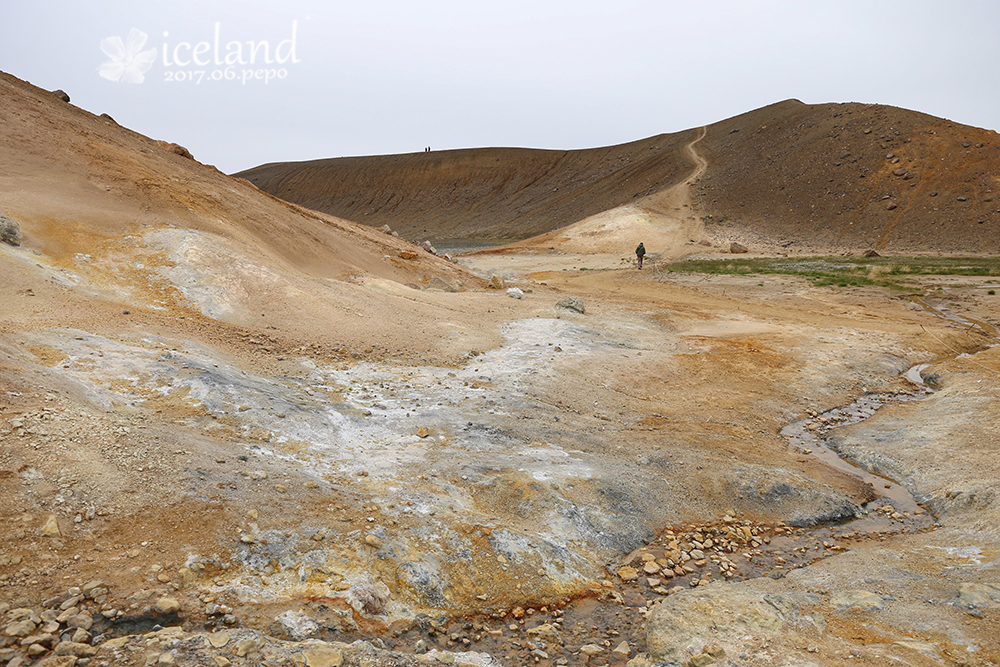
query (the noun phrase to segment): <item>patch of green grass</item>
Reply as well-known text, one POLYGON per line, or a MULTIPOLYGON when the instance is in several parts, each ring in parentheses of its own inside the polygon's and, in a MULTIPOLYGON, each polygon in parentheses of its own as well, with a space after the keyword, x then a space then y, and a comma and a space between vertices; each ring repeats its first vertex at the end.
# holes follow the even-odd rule
POLYGON ((902 291, 913 289, 913 279, 920 276, 941 275, 1000 276, 1000 257, 855 257, 827 256, 822 257, 790 258, 786 257, 731 259, 706 259, 684 260, 670 264, 669 272, 750 275, 776 274, 798 276, 811 280, 816 287, 834 285, 842 287, 875 285, 902 291))

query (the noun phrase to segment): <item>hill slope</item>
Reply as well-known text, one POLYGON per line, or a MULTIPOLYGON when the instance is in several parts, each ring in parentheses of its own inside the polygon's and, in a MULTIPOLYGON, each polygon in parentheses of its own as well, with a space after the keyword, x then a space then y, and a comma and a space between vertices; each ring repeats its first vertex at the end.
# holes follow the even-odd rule
POLYGON ((898 108, 854 103, 813 105, 787 101, 711 125, 699 148, 710 163, 699 190, 700 208, 717 220, 726 218, 770 238, 803 241, 836 248, 874 248, 899 252, 928 251, 974 253, 1000 251, 1000 137, 997 133, 898 108))
POLYGON ((407 238, 456 239, 460 238, 493 239, 526 238, 555 229, 667 187, 682 179, 693 167, 683 156, 683 147, 696 136, 694 131, 658 136, 623 145, 576 151, 555 151, 512 148, 492 148, 367 157, 344 158, 264 165, 237 174, 272 194, 307 207, 376 226, 387 224, 407 238))
MULTIPOLYGON (((404 284, 428 284, 435 276, 450 284, 482 285, 481 278, 385 233, 292 205, 176 152, 171 147, 120 127, 111 118, 94 116, 7 74, 0 76, 0 212, 18 221, 24 237, 23 247, 35 257, 4 261, 7 279, 0 284, 0 316, 21 320, 28 317, 15 290, 63 284, 78 289, 53 297, 66 303, 80 298, 82 314, 105 322, 125 308, 163 316, 205 316, 231 324, 280 326, 291 340, 318 331, 339 348, 364 349, 375 343, 388 347, 407 346, 404 335, 413 323, 386 315, 400 310, 392 304, 404 298, 416 318, 432 317, 433 306, 412 301, 416 293, 404 284), (14 278, 24 270, 24 284, 14 278), (28 276, 41 272, 48 280, 28 276)), ((73 319, 57 308, 49 316, 53 324, 73 319)))
MULTIPOLYGON (((768 245, 784 240, 812 244, 817 250, 877 248, 890 251, 1000 252, 1000 199, 1000 137, 995 132, 974 128, 899 108, 861 104, 806 104, 792 99, 710 125, 697 150, 708 162, 693 209, 701 219, 727 222, 717 232, 729 227, 768 245)), ((683 148, 696 139, 697 131, 689 130, 611 147, 571 151, 492 148, 267 164, 239 173, 267 192, 298 204, 374 226, 387 224, 410 239, 523 239, 543 234, 617 207, 643 204, 649 197, 682 183, 696 167, 683 148)))

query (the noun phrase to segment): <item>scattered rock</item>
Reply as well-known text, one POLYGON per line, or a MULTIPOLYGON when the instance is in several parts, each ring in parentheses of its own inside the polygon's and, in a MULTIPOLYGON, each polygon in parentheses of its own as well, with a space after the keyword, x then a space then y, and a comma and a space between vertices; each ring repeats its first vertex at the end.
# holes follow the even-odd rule
POLYGON ((43 537, 61 537, 61 533, 57 517, 54 515, 50 515, 39 529, 38 534, 43 537))
POLYGON ((256 638, 245 638, 239 640, 235 645, 235 652, 238 657, 243 657, 255 651, 259 648, 259 644, 256 638))
POLYGON ((88 630, 92 627, 93 621, 92 617, 88 614, 84 613, 80 613, 69 617, 66 621, 67 628, 79 628, 84 630, 88 630))
POLYGON ((869 591, 861 590, 850 590, 835 595, 831 598, 830 603, 841 611, 845 611, 851 609, 859 609, 865 611, 870 611, 881 610, 885 608, 885 603, 882 597, 869 591))
POLYGON ((5 629, 4 634, 11 637, 26 637, 32 634, 37 629, 37 624, 28 619, 22 619, 8 624, 5 629))
POLYGON ((32 644, 27 647, 26 652, 29 658, 36 658, 42 656, 50 650, 43 645, 39 644, 32 644))
POLYGON ((519 288, 514 287, 507 289, 507 295, 512 298, 517 299, 522 299, 525 293, 519 288))
POLYGON ((876 257, 880 257, 880 254, 876 251, 874 249, 870 249, 864 253, 864 257, 872 258, 876 257))
POLYGON ((62 642, 57 645, 53 651, 56 656, 75 656, 78 658, 88 658, 96 654, 97 648, 89 645, 70 641, 71 642, 62 642))
POLYGON ((88 582, 80 589, 85 598, 92 599, 102 594, 101 588, 106 595, 107 589, 106 583, 101 580, 93 580, 88 582))
POLYGON ((218 631, 213 633, 208 636, 208 640, 211 645, 216 648, 220 648, 224 646, 229 642, 230 636, 229 632, 222 630, 224 631, 218 631))
POLYGON ((491 275, 488 286, 491 289, 495 289, 499 290, 505 288, 505 281, 499 276, 495 275, 491 275))
POLYGON ((647 620, 646 631, 647 648, 651 657, 657 660, 680 660, 685 653, 685 648, 693 638, 722 642, 753 632, 777 632, 784 624, 784 618, 775 605, 758 596, 743 592, 721 584, 714 584, 680 592, 663 599, 654 606, 647 620))
POLYGON ((438 254, 437 251, 430 242, 429 240, 426 240, 421 243, 419 247, 431 254, 436 255, 438 254))
POLYGON ((303 651, 293 654, 292 658, 295 664, 299 667, 340 667, 343 663, 343 652, 336 648, 325 646, 314 646, 304 649, 303 651))
POLYGON ((707 653, 701 653, 691 657, 687 664, 690 667, 706 667, 715 663, 716 662, 716 658, 707 653))
POLYGON ((559 301, 556 305, 557 307, 574 311, 585 315, 585 307, 583 301, 577 297, 569 297, 559 301))
POLYGON ((976 608, 993 606, 1000 603, 1000 583, 988 583, 984 584, 974 583, 962 583, 959 588, 959 605, 968 608, 976 608))
POLYGON ((174 598, 165 596, 160 598, 159 598, 153 606, 153 608, 156 612, 167 615, 177 614, 181 608, 180 602, 174 598))
POLYGON ((16 247, 21 245, 23 238, 21 231, 17 222, 6 216, 0 213, 0 242, 16 247))
POLYGON ((731 254, 743 254, 749 252, 748 248, 744 245, 738 242, 733 241, 730 245, 730 249, 729 250, 731 254))
POLYGON ((185 158, 194 159, 193 155, 184 147, 178 144, 161 141, 156 142, 166 150, 185 158))
POLYGON ((70 103, 70 97, 67 93, 60 89, 52 91, 52 94, 59 99, 66 103, 70 103))
POLYGON ((404 250, 400 252, 399 257, 403 259, 410 260, 416 259, 418 257, 418 253, 414 251, 410 250, 404 250))
POLYGON ((438 276, 434 276, 427 285, 425 289, 449 292, 458 292, 459 290, 453 285, 438 276))
POLYGON ((319 626, 314 620, 304 613, 292 610, 288 610, 278 615, 275 619, 283 632, 287 635, 300 640, 310 636, 318 630, 319 626))

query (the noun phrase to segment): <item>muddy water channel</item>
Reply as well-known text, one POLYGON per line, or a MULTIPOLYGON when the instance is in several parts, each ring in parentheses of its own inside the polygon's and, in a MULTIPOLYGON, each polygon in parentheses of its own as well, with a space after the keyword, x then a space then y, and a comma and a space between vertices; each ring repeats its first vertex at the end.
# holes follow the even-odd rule
POLYGON ((849 405, 832 409, 822 413, 814 412, 808 418, 786 425, 780 433, 787 438, 794 452, 814 457, 831 467, 859 477, 872 488, 875 494, 880 496, 866 505, 865 512, 870 507, 894 506, 896 512, 905 516, 922 514, 922 510, 911 494, 902 486, 894 481, 869 472, 841 458, 827 443, 827 436, 835 428, 859 423, 870 417, 886 404, 894 402, 919 400, 932 393, 919 374, 928 366, 924 364, 912 368, 903 376, 915 385, 915 392, 908 394, 867 394, 849 405))
MULTIPOLYGON (((622 665, 645 649, 645 620, 655 602, 678 592, 720 581, 736 581, 759 577, 781 578, 788 572, 850 549, 854 544, 884 539, 895 533, 932 530, 933 520, 901 485, 844 462, 826 443, 826 438, 838 427, 861 422, 891 402, 920 400, 932 393, 919 374, 926 366, 917 366, 905 375, 914 385, 913 393, 865 395, 847 406, 812 415, 781 430, 796 454, 816 457, 834 468, 859 476, 870 485, 876 498, 859 509, 855 519, 825 526, 797 526, 759 523, 736 516, 696 525, 676 526, 609 567, 609 577, 579 598, 553 607, 515 608, 505 613, 466 618, 425 618, 392 627, 389 631, 368 639, 400 653, 424 653, 430 651, 472 651, 488 654, 503 664, 574 665, 622 665)), ((330 633, 326 640, 352 640, 362 635, 330 633)))

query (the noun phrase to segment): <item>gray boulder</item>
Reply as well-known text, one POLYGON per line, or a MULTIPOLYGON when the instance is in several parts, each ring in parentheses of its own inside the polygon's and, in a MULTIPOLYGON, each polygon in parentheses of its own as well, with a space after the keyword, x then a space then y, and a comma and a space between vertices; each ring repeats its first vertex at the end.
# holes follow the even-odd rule
POLYGON ((786 620, 779 607, 791 605, 775 604, 764 597, 745 592, 724 584, 715 584, 671 595, 654 606, 646 622, 646 639, 649 655, 653 660, 686 662, 706 643, 716 643, 724 646, 739 643, 746 635, 771 634, 781 630, 786 620))
POLYGON ((585 314, 585 307, 583 301, 577 297, 569 297, 559 301, 556 305, 559 308, 572 310, 581 314, 585 314))
POLYGON ((23 239, 21 231, 17 222, 7 216, 0 214, 0 242, 13 246, 20 246, 23 239))

